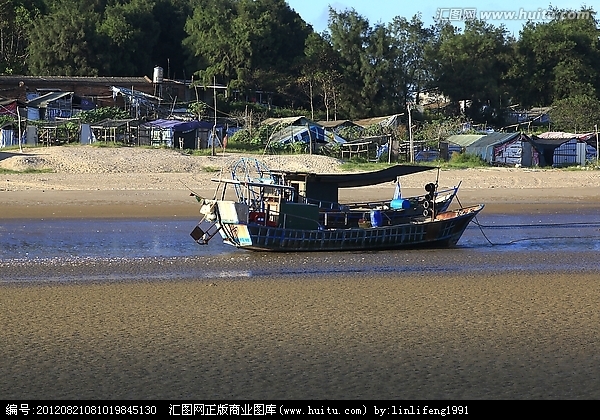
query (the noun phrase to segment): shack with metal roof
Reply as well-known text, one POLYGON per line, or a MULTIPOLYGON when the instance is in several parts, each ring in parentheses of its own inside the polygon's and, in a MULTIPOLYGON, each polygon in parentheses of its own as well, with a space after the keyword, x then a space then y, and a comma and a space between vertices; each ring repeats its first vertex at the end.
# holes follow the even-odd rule
POLYGON ((521 166, 525 167, 538 166, 540 162, 540 153, 528 136, 523 133, 518 132, 512 133, 494 132, 486 134, 478 134, 458 135, 450 136, 447 140, 448 143, 459 147, 466 153, 478 156, 485 161, 492 165, 503 166, 521 166))
POLYGON ((597 133, 580 133, 580 134, 561 132, 546 132, 532 137, 532 141, 541 152, 540 165, 559 167, 573 165, 584 165, 589 161, 597 159, 598 155, 598 137, 597 133))

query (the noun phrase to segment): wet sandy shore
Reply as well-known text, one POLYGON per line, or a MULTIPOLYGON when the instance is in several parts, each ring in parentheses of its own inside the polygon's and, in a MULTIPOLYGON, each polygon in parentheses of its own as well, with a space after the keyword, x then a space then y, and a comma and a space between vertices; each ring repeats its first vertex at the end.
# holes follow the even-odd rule
POLYGON ((490 273, 383 275, 301 277, 297 278, 200 281, 179 281, 54 285, 2 286, 0 296, 0 350, 0 399, 398 399, 600 399, 598 344, 600 340, 600 284, 596 273, 509 273, 490 273))
MULTIPOLYGON (((88 191, 84 190, 34 191, 8 191, 0 192, 0 220, 4 218, 86 218, 107 217, 111 218, 186 217, 199 217, 199 205, 185 188, 173 190, 142 190, 88 191)), ((486 205, 485 212, 504 213, 531 213, 559 211, 567 212, 600 207, 600 188, 583 187, 523 189, 473 189, 460 187, 458 198, 459 202, 464 206, 482 203, 486 205)), ((352 188, 340 190, 340 202, 388 200, 393 194, 393 184, 384 184, 377 187, 352 188)), ((411 196, 423 194, 423 190, 418 188, 403 188, 404 196, 411 196)), ((214 189, 203 188, 195 191, 203 197, 213 198, 214 189)))

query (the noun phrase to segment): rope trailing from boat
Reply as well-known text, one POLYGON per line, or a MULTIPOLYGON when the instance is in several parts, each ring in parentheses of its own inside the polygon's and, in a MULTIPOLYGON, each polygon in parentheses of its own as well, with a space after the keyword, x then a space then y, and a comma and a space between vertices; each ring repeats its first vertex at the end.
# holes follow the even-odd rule
MULTIPOLYGON (((517 239, 502 243, 495 243, 490 240, 484 232, 483 228, 490 229, 507 229, 544 228, 552 227, 569 228, 575 228, 596 226, 600 227, 600 222, 584 222, 562 223, 542 223, 534 225, 526 224, 528 225, 484 225, 479 222, 476 215, 471 222, 479 228, 482 235, 491 246, 496 246, 509 245, 520 242, 540 240, 559 239, 573 239, 573 236, 556 236, 538 237, 517 239)), ((577 239, 600 239, 600 235, 596 236, 578 236, 577 239)), ((461 207, 463 207, 457 195, 456 197, 457 201, 461 207)))

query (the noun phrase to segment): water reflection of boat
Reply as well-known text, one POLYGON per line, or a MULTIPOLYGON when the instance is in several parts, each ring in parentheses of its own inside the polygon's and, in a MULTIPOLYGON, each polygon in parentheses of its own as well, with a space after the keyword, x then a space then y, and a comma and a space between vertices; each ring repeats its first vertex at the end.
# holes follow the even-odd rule
POLYGON ((448 210, 458 188, 437 192, 437 183, 426 184, 426 194, 418 197, 401 198, 398 187, 393 198, 387 201, 340 204, 338 198, 339 188, 368 186, 395 180, 404 175, 431 169, 431 167, 398 165, 379 171, 355 174, 319 174, 277 171, 271 171, 258 160, 243 158, 232 167, 231 177, 214 179, 218 184, 213 200, 196 197, 200 202, 203 218, 190 235, 199 243, 205 244, 219 232, 225 243, 244 249, 267 251, 344 251, 448 247, 455 245, 469 223, 484 205, 448 210), (236 201, 225 199, 228 188, 234 188, 236 201))

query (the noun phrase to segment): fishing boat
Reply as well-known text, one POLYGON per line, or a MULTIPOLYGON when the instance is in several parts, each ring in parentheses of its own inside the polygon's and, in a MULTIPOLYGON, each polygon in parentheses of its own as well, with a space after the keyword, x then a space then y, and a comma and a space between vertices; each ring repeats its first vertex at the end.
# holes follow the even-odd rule
POLYGON ((483 205, 448 210, 458 190, 458 186, 446 191, 437 191, 437 183, 426 183, 424 196, 404 198, 400 195, 399 177, 434 168, 414 165, 398 165, 378 171, 350 174, 319 174, 299 172, 271 171, 257 159, 241 158, 232 168, 230 176, 213 178, 217 185, 214 198, 207 199, 192 193, 201 204, 202 219, 190 234, 197 243, 206 244, 218 233, 226 243, 241 249, 260 251, 294 252, 303 251, 367 251, 391 249, 444 248, 456 245, 470 221, 483 209, 483 205), (338 194, 341 188, 369 186, 396 180, 395 194, 389 201, 361 202, 346 204, 339 203, 338 194))

